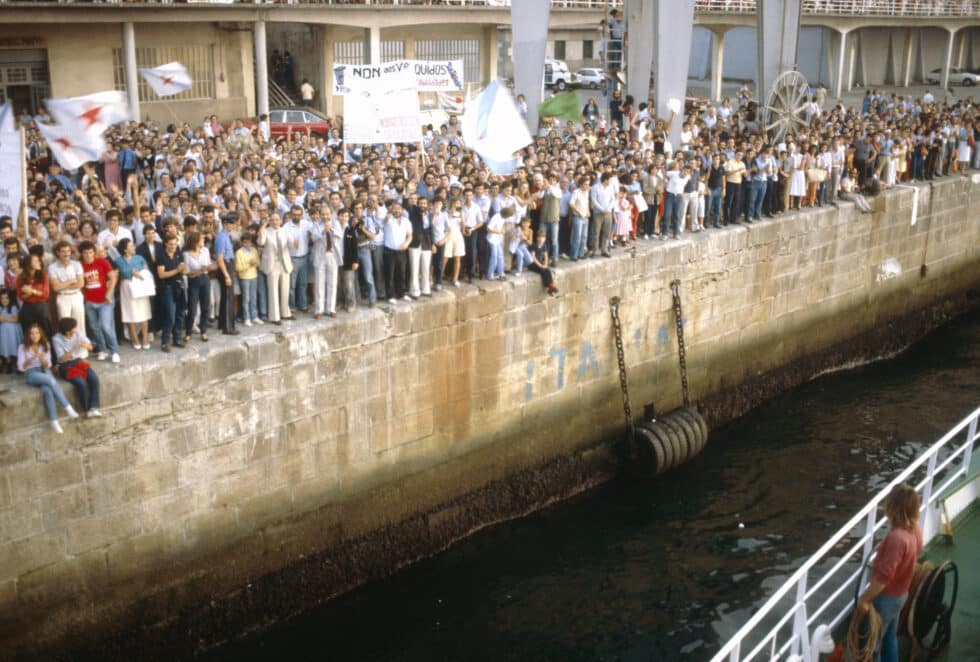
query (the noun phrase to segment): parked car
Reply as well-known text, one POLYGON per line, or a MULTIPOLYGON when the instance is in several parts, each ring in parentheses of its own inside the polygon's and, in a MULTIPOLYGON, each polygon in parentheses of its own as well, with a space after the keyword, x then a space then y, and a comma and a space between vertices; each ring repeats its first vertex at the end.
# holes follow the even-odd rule
MULTIPOLYGON (((305 134, 309 128, 311 136, 327 138, 330 132, 331 126, 330 122, 326 116, 312 109, 301 107, 291 107, 289 108, 273 108, 269 110, 270 130, 271 136, 274 138, 287 136, 291 128, 294 135, 305 134)), ((258 123, 253 119, 241 121, 243 125, 255 131, 258 123)))
MULTIPOLYGON (((976 86, 980 81, 980 74, 965 69, 955 68, 950 68, 949 73, 949 81, 950 85, 976 86)), ((943 68, 938 68, 930 71, 927 77, 927 82, 931 84, 940 84, 943 77, 943 68)))
POLYGON ((579 86, 594 89, 598 89, 604 81, 608 81, 606 74, 601 68, 580 68, 575 73, 575 81, 579 86))
POLYGON ((574 82, 574 78, 565 62, 560 60, 545 59, 544 84, 547 87, 555 87, 562 92, 574 82))

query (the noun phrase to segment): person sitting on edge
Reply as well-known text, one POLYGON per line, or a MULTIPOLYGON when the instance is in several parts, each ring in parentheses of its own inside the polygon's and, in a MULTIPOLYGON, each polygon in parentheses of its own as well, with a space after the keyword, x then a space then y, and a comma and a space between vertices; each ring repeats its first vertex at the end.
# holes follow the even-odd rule
POLYGON ((56 403, 62 407, 70 418, 78 418, 78 414, 68 401, 61 387, 51 373, 50 348, 38 322, 33 322, 28 327, 23 341, 18 350, 17 369, 24 374, 26 383, 41 389, 45 408, 53 431, 58 434, 62 434, 63 430, 57 419, 56 403))
POLYGON ((76 320, 70 317, 62 317, 57 324, 58 333, 53 336, 52 343, 59 377, 71 383, 75 390, 82 408, 88 418, 101 417, 99 379, 93 368, 83 358, 95 348, 79 328, 76 320))

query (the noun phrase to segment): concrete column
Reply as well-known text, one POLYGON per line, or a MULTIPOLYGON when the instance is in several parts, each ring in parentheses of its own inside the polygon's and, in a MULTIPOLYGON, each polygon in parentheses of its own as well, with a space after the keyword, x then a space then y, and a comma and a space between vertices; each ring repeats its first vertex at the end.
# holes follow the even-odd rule
MULTIPOLYGON (((481 48, 481 79, 481 83, 486 84, 498 78, 498 60, 499 56, 498 37, 498 30, 496 25, 487 25, 483 29, 481 48)), ((468 85, 479 81, 466 81, 468 85)))
MULTIPOLYGON (((658 117, 669 118, 668 100, 672 98, 679 99, 682 103, 686 95, 694 16, 694 0, 665 0, 654 4, 654 13, 656 40, 655 45, 655 91, 656 112, 658 117)), ((673 145, 679 145, 680 132, 683 121, 683 107, 680 117, 676 117, 671 126, 669 138, 673 145)))
POLYGON ((712 73, 711 92, 711 97, 713 101, 718 102, 722 100, 723 94, 722 90, 723 82, 724 44, 726 30, 722 29, 712 30, 712 50, 711 69, 712 73))
POLYGON ((648 100, 650 91, 650 80, 654 46, 654 4, 648 0, 626 0, 626 14, 629 44, 626 54, 627 93, 633 96, 637 104, 648 100))
POLYGON ((523 94, 526 100, 528 109, 527 122, 532 135, 536 134, 538 126, 538 109, 543 97, 543 84, 544 62, 550 13, 550 0, 522 0, 519 9, 516 2, 511 5, 514 77, 515 84, 514 95, 523 94))
POLYGON ((138 86, 138 75, 136 55, 134 26, 133 22, 123 22, 122 27, 122 40, 125 78, 128 102, 132 119, 137 121, 141 120, 138 86))
POLYGON ((410 37, 403 40, 403 55, 404 59, 409 60, 415 59, 416 45, 416 41, 414 37, 410 37))
POLYGON ((380 27, 364 28, 363 64, 370 64, 374 65, 381 64, 381 40, 380 27))
POLYGON ((328 25, 321 25, 318 31, 319 41, 317 48, 320 74, 317 89, 321 91, 320 109, 328 115, 333 115, 333 66, 334 62, 333 53, 333 28, 328 25))
POLYGON ((758 66, 756 85, 756 96, 760 101, 765 100, 777 77, 787 71, 797 68, 801 7, 799 0, 758 0, 757 11, 758 66))
POLYGON ((268 68, 268 58, 266 44, 266 26, 264 21, 256 21, 253 26, 255 73, 256 95, 256 113, 260 116, 269 112, 269 91, 268 68))
POLYGON ((845 76, 849 76, 849 72, 846 66, 847 52, 848 54, 847 43, 847 31, 840 31, 839 38, 838 57, 836 75, 834 81, 833 95, 835 100, 840 99, 847 86, 845 83, 845 76))
POLYGON ((913 65, 914 30, 910 29, 906 29, 905 42, 905 55, 902 76, 902 86, 907 88, 910 84, 913 65))
POLYGON ((857 60, 857 38, 852 38, 847 45, 847 59, 845 76, 844 81, 844 91, 846 92, 852 89, 857 60))
POLYGON ((949 87, 949 76, 953 54, 956 31, 954 30, 948 30, 947 47, 945 62, 943 69, 942 82, 942 87, 945 92, 949 87))
POLYGON ((967 39, 969 35, 968 31, 960 30, 958 36, 955 56, 954 59, 954 67, 963 69, 966 53, 967 39))

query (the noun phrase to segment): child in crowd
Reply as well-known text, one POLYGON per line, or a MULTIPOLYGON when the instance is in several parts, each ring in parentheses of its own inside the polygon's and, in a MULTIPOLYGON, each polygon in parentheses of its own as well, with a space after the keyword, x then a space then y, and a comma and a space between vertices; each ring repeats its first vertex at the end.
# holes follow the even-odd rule
POLYGON ((242 235, 242 244, 235 254, 235 271, 238 277, 241 291, 241 309, 245 327, 250 327, 254 324, 259 325, 263 324, 258 315, 257 301, 258 271, 260 260, 256 245, 256 236, 250 231, 242 235))
POLYGON ((11 289, 0 289, 0 360, 2 360, 2 369, 7 374, 13 373, 16 362, 18 347, 23 340, 22 330, 18 321, 19 305, 11 289))
POLYGON ((632 202, 628 197, 626 187, 621 186, 617 192, 614 210, 614 236, 616 241, 621 245, 626 245, 632 231, 632 223, 633 213, 632 202))
POLYGON ((521 222, 519 228, 519 244, 515 255, 516 265, 516 273, 521 274, 526 266, 531 264, 533 260, 531 255, 530 248, 534 241, 534 236, 531 227, 531 219, 528 217, 524 217, 521 222))

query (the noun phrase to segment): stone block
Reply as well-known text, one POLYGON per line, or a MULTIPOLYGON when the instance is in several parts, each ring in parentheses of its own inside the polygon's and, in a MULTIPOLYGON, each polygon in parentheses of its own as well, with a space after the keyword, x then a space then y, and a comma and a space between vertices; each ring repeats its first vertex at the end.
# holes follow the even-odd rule
POLYGON ((125 440, 119 440, 102 446, 89 448, 83 458, 84 477, 88 481, 124 470, 131 466, 131 459, 128 455, 125 440))
POLYGON ((3 435, 4 437, 0 439, 0 469, 5 470, 10 467, 19 464, 35 459, 35 452, 30 433, 19 432, 21 433, 3 435))
POLYGON ((168 530, 155 530, 124 539, 111 545, 105 550, 107 579, 112 584, 117 585, 122 583, 144 585, 151 591, 158 589, 157 581, 162 580, 161 567, 172 567, 172 563, 164 562, 160 554, 161 549, 174 550, 179 548, 182 542, 179 528, 168 530))
POLYGON ((188 549, 193 549, 196 555, 205 556, 211 553, 224 550, 239 543, 243 536, 243 529, 239 526, 237 507, 215 504, 213 508, 203 513, 191 516, 183 520, 182 525, 184 544, 188 549))
POLYGON ((43 515, 45 529, 49 531, 55 531, 64 526, 70 520, 86 517, 92 515, 92 510, 88 486, 84 485, 75 485, 40 497, 40 510, 43 515))
POLYGON ((151 464, 136 466, 112 475, 87 482, 90 502, 94 513, 98 514, 116 510, 121 507, 140 502, 152 496, 168 492, 178 485, 178 463, 175 459, 151 464))
POLYGON ((257 531, 289 516, 292 512, 292 491, 290 487, 286 486, 269 493, 249 498, 237 505, 239 526, 247 531, 257 531))
POLYGON ((249 438, 245 452, 245 461, 249 463, 280 455, 286 450, 287 429, 283 426, 256 433, 249 438))
POLYGON ((18 592, 21 608, 30 614, 32 610, 45 610, 53 607, 62 608, 83 605, 87 598, 89 588, 105 586, 107 577, 105 553, 101 550, 85 553, 79 553, 56 564, 44 566, 18 577, 18 592))
POLYGON ((46 566, 65 559, 66 546, 64 532, 47 532, 31 537, 0 544, 0 558, 3 562, 0 566, 0 581, 15 578, 32 570, 46 566))
POLYGON ((23 501, 8 508, 0 509, 0 544, 38 535, 44 530, 44 519, 37 500, 23 501))
POLYGON ((142 503, 143 529, 146 533, 162 531, 179 531, 180 522, 190 516, 206 510, 209 506, 206 486, 188 486, 175 489, 155 497, 147 499, 142 503))
POLYGON ((31 499, 55 490, 83 482, 83 473, 81 455, 69 455, 46 462, 37 462, 23 464, 11 469, 7 472, 12 500, 13 503, 31 499))

